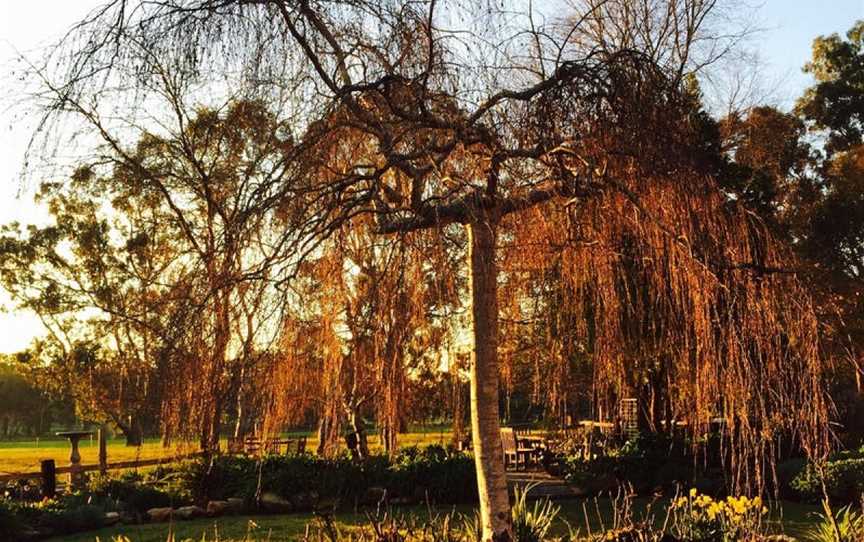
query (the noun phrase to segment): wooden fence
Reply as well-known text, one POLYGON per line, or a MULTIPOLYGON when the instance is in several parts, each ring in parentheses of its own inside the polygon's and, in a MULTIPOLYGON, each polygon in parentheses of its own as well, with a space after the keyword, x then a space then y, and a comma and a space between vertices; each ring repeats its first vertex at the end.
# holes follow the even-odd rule
MULTIPOLYGON (((168 464, 186 459, 202 456, 201 452, 174 456, 167 458, 162 458, 135 460, 110 463, 103 465, 97 464, 81 465, 74 468, 70 466, 58 467, 52 470, 55 475, 72 473, 73 471, 80 472, 109 471, 111 470, 130 469, 168 464)), ((35 479, 43 478, 45 469, 38 471, 4 474, 0 474, 0 484, 7 483, 13 481, 35 479)), ((46 460, 52 463, 54 460, 46 460)))

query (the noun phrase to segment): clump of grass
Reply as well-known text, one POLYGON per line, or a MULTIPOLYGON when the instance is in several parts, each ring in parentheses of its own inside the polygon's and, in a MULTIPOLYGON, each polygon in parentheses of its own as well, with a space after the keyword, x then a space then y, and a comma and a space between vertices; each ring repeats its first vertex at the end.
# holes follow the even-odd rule
POLYGON ((823 500, 824 514, 818 514, 821 521, 807 532, 807 537, 814 542, 861 542, 864 538, 864 515, 853 510, 849 504, 835 513, 827 500, 823 500))
MULTIPOLYGON (((516 488, 514 494, 514 503, 511 508, 511 518, 514 542, 539 542, 547 539, 552 526, 562 510, 547 498, 535 500, 532 507, 527 498, 530 491, 539 484, 529 484, 522 489, 516 488)), ((462 539, 466 542, 478 542, 482 540, 482 526, 478 510, 471 516, 462 516, 462 539)), ((576 539, 574 535, 569 538, 576 539)))
MULTIPOLYGON (((270 542, 272 533, 269 529, 265 536, 257 536, 257 532, 259 528, 257 523, 250 519, 247 523, 245 535, 241 538, 222 538, 219 533, 218 529, 214 527, 213 536, 209 538, 206 531, 201 533, 201 537, 197 539, 189 538, 178 539, 173 531, 173 527, 169 527, 169 530, 166 536, 166 542, 270 542)), ((135 542, 134 540, 124 535, 118 535, 112 537, 110 542, 135 542)), ((96 542, 102 542, 98 536, 94 538, 96 542)))
POLYGON ((514 537, 517 542, 539 542, 546 539, 553 523, 560 513, 560 507, 554 504, 547 498, 536 500, 531 507, 527 500, 528 493, 538 484, 531 484, 522 489, 516 487, 515 492, 515 501, 511 509, 512 524, 514 537))

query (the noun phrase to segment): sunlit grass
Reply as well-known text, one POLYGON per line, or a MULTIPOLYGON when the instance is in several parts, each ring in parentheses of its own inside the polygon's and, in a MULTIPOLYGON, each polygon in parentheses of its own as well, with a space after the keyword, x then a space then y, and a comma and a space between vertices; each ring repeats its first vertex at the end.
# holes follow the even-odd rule
MULTIPOLYGON (((69 464, 70 445, 68 441, 56 439, 41 440, 0 442, 0 474, 21 472, 38 471, 42 460, 53 459, 58 467, 69 464)), ((167 458, 184 451, 182 447, 163 448, 160 439, 149 439, 140 447, 126 446, 124 439, 113 439, 108 442, 108 462, 129 461, 139 459, 167 458)), ((79 445, 82 464, 98 464, 98 442, 95 437, 91 439, 82 439, 79 445)), ((186 452, 193 451, 187 447, 186 452)))
MULTIPOLYGON (((51 438, 38 440, 0 441, 0 474, 39 471, 40 461, 46 459, 54 459, 58 467, 69 463, 70 445, 66 439, 51 438)), ((113 439, 108 441, 108 462, 115 462, 173 457, 178 454, 190 453, 196 451, 196 445, 192 443, 164 448, 160 439, 147 439, 141 447, 126 446, 124 439, 113 439)), ((400 434, 400 446, 425 445, 435 443, 446 444, 450 442, 450 432, 444 429, 430 428, 429 430, 400 434)), ((95 436, 90 439, 82 439, 79 446, 83 464, 94 464, 98 462, 98 442, 95 436)), ((382 450, 378 434, 370 434, 369 439, 370 448, 373 452, 382 450)), ((307 450, 314 451, 317 445, 317 436, 307 435, 307 450)), ((285 437, 296 438, 299 434, 293 433, 285 437)), ((222 444, 223 450, 226 444, 224 438, 222 444)))
MULTIPOLYGON (((306 524, 314 518, 308 514, 292 514, 288 515, 227 517, 179 522, 171 526, 176 542, 186 539, 228 542, 245 540, 252 527, 250 540, 295 540, 302 537, 306 524)), ((68 462, 69 446, 66 440, 53 439, 37 443, 32 441, 0 442, 0 472, 16 472, 38 470, 40 459, 53 458, 61 466, 68 462)), ((611 505, 607 499, 597 501, 576 499, 561 502, 562 514, 553 529, 558 534, 566 534, 567 528, 563 520, 584 533, 597 531, 609 526, 611 519, 611 505), (585 521, 586 511, 589 522, 585 521)), ((144 524, 111 527, 56 539, 77 542, 93 542, 98 538, 103 542, 110 542, 115 536, 124 535, 134 542, 165 542, 169 533, 169 524, 144 524)), ((109 462, 167 457, 179 451, 194 451, 192 446, 164 449, 158 439, 149 439, 140 447, 127 447, 122 439, 109 440, 109 462)), ((785 502, 782 524, 789 535, 800 536, 813 524, 812 513, 820 511, 818 507, 785 502)), ((405 446, 450 442, 451 435, 447 428, 417 429, 400 436, 400 445, 405 446)), ((83 463, 88 464, 97 462, 98 446, 95 439, 82 441, 80 447, 83 463)), ((337 521, 343 525, 356 525, 365 522, 365 514, 348 511, 337 513, 337 521)), ((378 437, 373 432, 368 441, 373 452, 381 449, 378 437)), ((400 509, 405 513, 426 514, 425 507, 400 509)), ((318 439, 309 434, 306 448, 314 451, 318 439)), ((467 514, 473 513, 471 506, 459 506, 456 511, 467 514)), ((648 501, 637 498, 636 509, 643 509, 648 501)), ((453 509, 448 508, 440 512, 447 512, 453 509)), ((289 436, 297 438, 296 432, 289 436)))

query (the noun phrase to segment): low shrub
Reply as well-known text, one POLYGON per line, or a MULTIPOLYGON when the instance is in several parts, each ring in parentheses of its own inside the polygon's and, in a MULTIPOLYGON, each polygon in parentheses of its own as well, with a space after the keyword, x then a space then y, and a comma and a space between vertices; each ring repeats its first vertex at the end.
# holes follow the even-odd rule
POLYGON ((0 509, 6 510, 1 515, 10 514, 15 518, 7 527, 0 523, 0 533, 5 529, 13 531, 14 535, 8 539, 13 540, 24 538, 24 534, 37 533, 41 536, 56 534, 64 534, 100 528, 104 523, 105 510, 101 506, 90 504, 82 504, 76 496, 46 500, 37 503, 29 502, 6 502, 0 509))
POLYGON ((386 497, 414 501, 425 500, 441 504, 456 504, 476 501, 477 495, 476 485, 464 481, 475 479, 474 461, 465 454, 434 445, 424 448, 410 447, 402 450, 392 462, 385 455, 375 455, 360 463, 346 456, 329 459, 320 458, 311 455, 269 456, 260 459, 240 456, 216 456, 212 460, 198 459, 183 463, 172 473, 163 475, 174 478, 173 493, 201 502, 211 499, 241 498, 253 505, 257 497, 259 476, 261 481, 260 494, 272 493, 289 500, 293 499, 298 510, 318 502, 354 504, 363 501, 376 489, 386 492, 386 497))
POLYGON ((694 479, 693 460, 686 453, 684 443, 662 437, 641 436, 617 448, 607 449, 603 456, 589 457, 579 454, 565 457, 561 463, 563 474, 567 481, 590 494, 613 491, 621 484, 629 485, 640 494, 652 493, 658 489, 670 490, 681 484, 690 485, 694 479))
POLYGON ((800 499, 800 494, 793 486, 793 482, 802 472, 807 466, 807 460, 804 458, 792 458, 777 464, 776 469, 777 483, 781 498, 792 499, 800 499))
POLYGON ((185 461, 179 464, 174 472, 164 474, 171 477, 174 481, 174 489, 177 493, 188 497, 197 502, 203 502, 211 499, 222 500, 228 497, 239 497, 251 502, 254 498, 257 485, 257 462, 248 458, 236 456, 219 456, 209 460, 201 458, 185 461))
POLYGON ((393 495, 444 504, 455 504, 473 502, 477 500, 477 485, 465 481, 475 479, 476 473, 473 459, 466 454, 447 449, 439 445, 431 445, 424 448, 410 447, 403 449, 397 456, 390 467, 386 487, 393 495))
POLYGON ((12 503, 4 499, 0 499, 0 540, 16 540, 22 538, 26 530, 25 524, 16 512, 15 507, 12 503))
MULTIPOLYGON (((826 462, 823 470, 825 487, 829 498, 836 501, 847 503, 859 502, 864 494, 864 456, 859 452, 845 452, 826 462)), ((817 468, 812 465, 807 465, 792 479, 790 486, 800 499, 811 502, 819 502, 823 497, 822 479, 817 468)))
POLYGON ((141 514, 152 508, 181 506, 189 503, 189 498, 183 498, 172 492, 158 488, 155 481, 146 480, 138 473, 129 472, 123 474, 116 478, 108 476, 99 476, 92 479, 87 490, 88 498, 91 502, 95 499, 107 508, 131 512, 141 514))

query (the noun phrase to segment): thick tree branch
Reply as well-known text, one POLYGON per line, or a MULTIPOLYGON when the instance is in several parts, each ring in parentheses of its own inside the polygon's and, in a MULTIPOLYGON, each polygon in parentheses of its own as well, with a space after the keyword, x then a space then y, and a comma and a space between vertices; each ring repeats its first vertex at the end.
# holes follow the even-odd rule
POLYGON ((533 190, 524 195, 505 198, 491 197, 483 190, 477 190, 450 203, 437 205, 430 205, 401 218, 389 219, 399 211, 382 211, 377 232, 383 234, 402 233, 455 223, 465 224, 487 211, 496 210, 499 217, 528 208, 552 199, 557 196, 569 196, 573 191, 555 184, 533 190))

